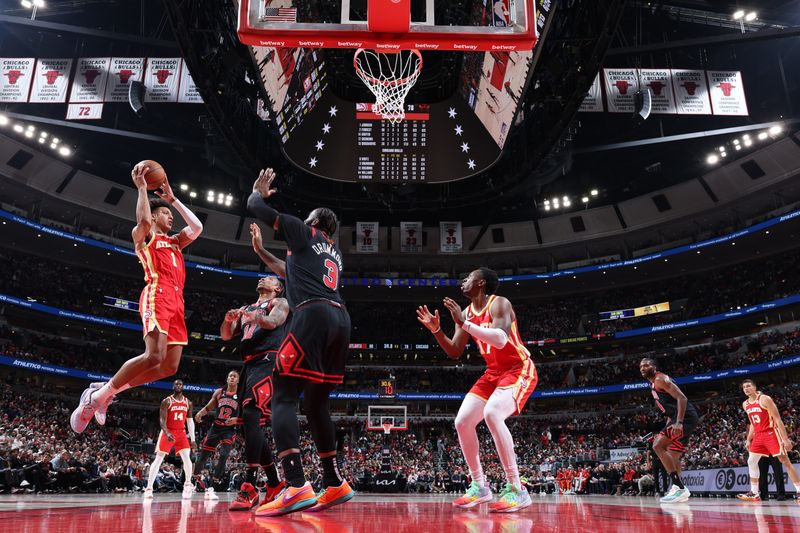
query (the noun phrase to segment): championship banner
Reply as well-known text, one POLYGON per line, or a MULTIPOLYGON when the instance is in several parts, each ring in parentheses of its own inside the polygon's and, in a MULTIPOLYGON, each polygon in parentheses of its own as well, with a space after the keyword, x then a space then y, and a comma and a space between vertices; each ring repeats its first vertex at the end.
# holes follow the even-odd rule
POLYGON ((176 102, 178 97, 178 91, 182 58, 148 58, 145 74, 144 83, 146 89, 145 96, 145 102, 176 102))
POLYGON ((178 102, 183 103, 204 103, 199 93, 196 85, 184 61, 180 77, 180 87, 179 91, 178 102))
POLYGON ((0 102, 27 102, 34 71, 35 58, 2 58, 0 61, 0 102))
POLYGON ((85 103, 77 104, 69 103, 66 116, 66 120, 98 120, 102 118, 103 103, 85 103))
POLYGON ((98 103, 103 101, 107 81, 111 58, 79 58, 71 89, 69 102, 79 102, 98 103))
POLYGON ((674 114, 678 112, 675 103, 671 78, 671 71, 668 69, 640 69, 639 73, 642 89, 650 89, 652 102, 651 113, 660 114, 674 114))
POLYGON ((357 222, 356 237, 357 241, 356 246, 356 251, 359 253, 379 253, 379 222, 357 222))
POLYGON ((601 88, 599 73, 595 78, 592 84, 583 100, 579 109, 580 112, 604 112, 602 89, 601 88))
POLYGON ((635 108, 634 95, 639 89, 639 82, 636 69, 603 69, 605 80, 605 89, 608 107, 608 112, 617 113, 635 113, 635 108))
POLYGON ((411 252, 422 252, 422 222, 400 222, 400 251, 404 253, 411 252))
POLYGON ((672 75, 672 80, 678 114, 695 115, 711 115, 711 110, 705 73, 703 70, 693 70, 671 69, 672 75))
POLYGON ((461 252, 463 244, 462 237, 462 225, 460 221, 454 221, 450 222, 440 222, 440 251, 444 253, 454 253, 461 252))
POLYGON ((113 57, 111 63, 109 77, 105 91, 104 100, 108 102, 128 102, 129 85, 133 81, 142 81, 144 68, 144 58, 120 57, 113 57))
POLYGON ((61 59, 38 59, 36 65, 36 71, 33 78, 33 86, 30 97, 29 102, 34 103, 64 103, 66 99, 70 72, 73 60, 72 58, 65 58, 61 59))
MULTIPOLYGON (((750 491, 750 480, 747 466, 741 467, 704 469, 696 470, 687 470, 682 472, 681 478, 685 486, 692 492, 729 493, 746 493, 750 491)), ((769 492, 776 492, 774 473, 770 468, 768 476, 769 492)), ((784 485, 788 488, 792 487, 787 475, 784 471, 784 485)), ((792 468, 800 475, 800 464, 794 464, 792 468)))
POLYGON ((707 77, 710 90, 710 96, 713 114, 716 115, 739 116, 748 116, 748 112, 741 75, 740 71, 707 71, 707 77))

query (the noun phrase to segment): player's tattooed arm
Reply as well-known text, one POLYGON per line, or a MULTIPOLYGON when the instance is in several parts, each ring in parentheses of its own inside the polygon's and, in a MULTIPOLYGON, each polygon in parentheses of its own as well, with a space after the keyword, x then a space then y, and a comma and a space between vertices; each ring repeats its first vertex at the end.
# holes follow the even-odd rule
POLYGON ((152 216, 150 208, 145 176, 149 170, 149 167, 137 164, 131 171, 132 179, 137 189, 137 195, 136 216, 137 224, 132 231, 132 236, 135 246, 138 248, 144 245, 151 232, 152 220, 152 216))
POLYGON ((216 389, 208 403, 202 408, 197 413, 194 418, 197 423, 201 422, 203 417, 216 407, 218 402, 219 397, 223 389, 216 389))
POLYGON ((456 327, 452 339, 444 334, 441 327, 441 322, 438 309, 431 313, 425 304, 417 308, 417 319, 422 325, 431 331, 439 344, 450 359, 458 359, 463 353, 469 336, 461 327, 456 327))
POLYGON ((280 259, 264 248, 263 244, 263 240, 260 228, 257 224, 253 223, 250 226, 250 231, 252 239, 252 244, 254 251, 261 260, 271 271, 277 275, 285 278, 285 261, 280 259))
POLYGON ((169 431, 166 426, 169 404, 170 403, 168 397, 161 401, 160 411, 160 415, 159 419, 160 425, 162 431, 169 441, 174 441, 174 437, 169 431))
POLYGON ((284 324, 288 315, 289 310, 288 301, 283 298, 277 298, 268 316, 258 311, 244 312, 242 316, 249 322, 257 322, 259 326, 264 329, 273 330, 284 324))

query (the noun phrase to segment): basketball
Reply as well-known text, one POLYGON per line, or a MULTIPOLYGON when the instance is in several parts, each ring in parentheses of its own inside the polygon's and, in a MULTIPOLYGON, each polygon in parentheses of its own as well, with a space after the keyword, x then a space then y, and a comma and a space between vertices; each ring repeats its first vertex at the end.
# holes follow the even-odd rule
POLYGON ((159 188, 164 182, 167 176, 161 164, 152 160, 143 160, 138 163, 137 166, 145 166, 150 168, 145 175, 145 180, 147 184, 147 190, 151 191, 159 188))

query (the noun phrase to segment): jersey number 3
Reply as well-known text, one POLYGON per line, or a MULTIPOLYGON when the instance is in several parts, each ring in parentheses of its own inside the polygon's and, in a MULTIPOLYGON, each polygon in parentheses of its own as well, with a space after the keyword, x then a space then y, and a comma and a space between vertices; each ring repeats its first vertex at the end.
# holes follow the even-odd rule
POLYGON ((336 290, 338 286, 338 278, 339 274, 338 269, 338 265, 334 261, 330 259, 325 259, 324 265, 328 272, 327 274, 323 276, 323 281, 326 287, 330 288, 332 290, 336 290))

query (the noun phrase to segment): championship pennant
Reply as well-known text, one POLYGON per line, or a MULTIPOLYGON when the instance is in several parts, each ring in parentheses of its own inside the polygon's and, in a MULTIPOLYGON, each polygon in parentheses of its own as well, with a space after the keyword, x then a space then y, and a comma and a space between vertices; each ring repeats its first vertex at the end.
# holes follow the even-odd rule
POLYGON ((0 61, 0 102, 27 102, 32 81, 35 62, 35 58, 2 58, 0 61))
POLYGON ((144 58, 124 57, 113 57, 111 61, 110 71, 104 98, 105 102, 128 102, 128 96, 130 83, 134 81, 142 81, 144 68, 144 58))
POLYGON ((637 69, 603 69, 605 80, 605 85, 608 108, 608 111, 614 113, 634 113, 636 110, 634 98, 635 93, 639 90, 639 79, 637 73, 637 69))
POLYGON ((69 77, 73 60, 72 58, 61 58, 57 59, 37 59, 36 68, 33 80, 33 86, 30 97, 29 102, 34 103, 64 103, 66 100, 69 77))
POLYGON ((422 252, 422 222, 400 222, 400 252, 407 253, 422 252))
POLYGON ((741 75, 740 71, 707 71, 707 77, 712 108, 714 115, 747 116, 748 112, 741 75))
POLYGON ((71 89, 69 101, 72 103, 97 103, 103 101, 107 82, 111 58, 81 58, 77 60, 77 66, 71 89))
POLYGON ((182 61, 181 58, 148 58, 144 81, 145 89, 145 102, 176 102, 178 98, 178 94, 181 65, 182 61))
POLYGON ((379 222, 357 222, 356 237, 356 251, 359 253, 379 253, 379 222))
POLYGON ((668 69, 639 69, 642 90, 649 89, 651 94, 651 113, 658 114, 677 114, 677 109, 675 103, 671 78, 671 71, 668 69))
POLYGON ((463 242, 462 239, 462 225, 460 221, 442 221, 440 224, 440 251, 444 253, 457 253, 462 251, 463 242))
POLYGON ((599 75, 598 73, 580 105, 579 111, 584 112, 604 112, 603 102, 603 98, 599 75))
POLYGON ((183 67, 181 70, 179 95, 178 98, 178 102, 183 103, 204 103, 199 93, 196 85, 184 61, 183 67))
POLYGON ((677 114, 694 115, 711 115, 711 109, 705 73, 703 70, 672 69, 672 79, 676 100, 677 114))

